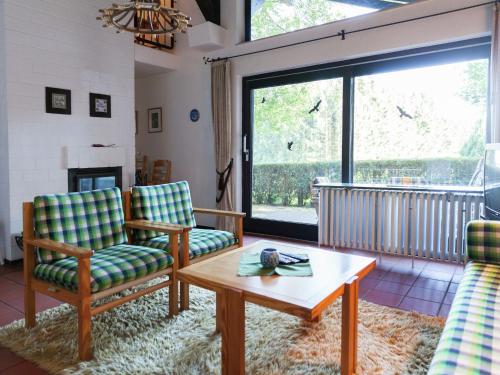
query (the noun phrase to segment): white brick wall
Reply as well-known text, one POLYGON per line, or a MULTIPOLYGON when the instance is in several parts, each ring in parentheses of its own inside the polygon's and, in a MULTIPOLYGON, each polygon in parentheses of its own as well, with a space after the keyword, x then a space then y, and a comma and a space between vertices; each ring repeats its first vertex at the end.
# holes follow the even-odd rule
MULTIPOLYGON (((66 147, 88 147, 91 143, 115 144, 124 150, 124 169, 123 184, 127 186, 133 177, 135 144, 134 135, 134 47, 131 34, 117 34, 110 30, 104 29, 95 18, 98 14, 98 9, 109 5, 112 1, 96 0, 27 0, 20 2, 16 0, 0 0, 4 9, 3 19, 5 24, 0 33, 5 35, 5 45, 6 67, 7 109, 8 134, 3 128, 0 137, 8 139, 9 177, 8 186, 9 206, 4 208, 0 199, 0 234, 2 226, 7 229, 7 234, 20 232, 22 227, 21 206, 23 201, 32 200, 35 195, 67 191, 67 177, 65 151, 66 147), (72 116, 45 113, 45 86, 68 89, 72 90, 72 116), (112 95, 112 119, 93 118, 89 117, 89 92, 112 95)), ((16 248, 10 236, 4 239, 7 259, 16 259, 22 255, 16 248)), ((4 192, 0 180, 0 195, 4 192)))
MULTIPOLYGON (((8 239, 10 231, 9 191, 8 154, 8 133, 6 107, 6 97, 5 44, 4 33, 0 32, 0 264, 2 264, 6 246, 9 241, 8 239)), ((0 31, 4 29, 4 3, 0 0, 0 31)))

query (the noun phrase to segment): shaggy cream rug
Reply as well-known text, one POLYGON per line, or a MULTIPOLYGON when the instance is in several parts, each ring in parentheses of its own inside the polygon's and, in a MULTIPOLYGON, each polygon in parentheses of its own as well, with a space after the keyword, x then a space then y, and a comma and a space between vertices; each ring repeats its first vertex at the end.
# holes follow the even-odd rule
MULTIPOLYGON (((215 297, 213 293, 191 287, 191 309, 182 313, 173 319, 167 319, 167 290, 160 291, 100 315, 93 319, 93 345, 95 360, 88 362, 79 362, 77 358, 76 335, 76 313, 74 307, 63 305, 38 314, 38 324, 34 329, 24 330, 22 319, 0 329, 0 344, 8 348, 52 373, 65 374, 220 374, 220 336, 213 333, 215 325, 215 297)), ((248 374, 339 374, 341 303, 334 303, 320 323, 308 323, 294 317, 250 304, 246 306, 246 368, 248 374)), ((358 374, 425 374, 442 331, 443 320, 380 306, 360 300, 359 305, 358 374)))

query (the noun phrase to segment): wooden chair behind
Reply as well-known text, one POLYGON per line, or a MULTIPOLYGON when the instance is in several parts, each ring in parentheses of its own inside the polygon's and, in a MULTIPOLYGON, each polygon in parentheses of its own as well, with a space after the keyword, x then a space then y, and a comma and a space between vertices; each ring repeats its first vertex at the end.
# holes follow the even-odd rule
POLYGON ((148 159, 147 155, 136 155, 136 174, 139 174, 142 180, 142 184, 147 184, 148 164, 148 159))
POLYGON ((153 185, 166 184, 171 182, 172 164, 171 160, 155 160, 153 164, 152 175, 151 182, 148 184, 153 185))

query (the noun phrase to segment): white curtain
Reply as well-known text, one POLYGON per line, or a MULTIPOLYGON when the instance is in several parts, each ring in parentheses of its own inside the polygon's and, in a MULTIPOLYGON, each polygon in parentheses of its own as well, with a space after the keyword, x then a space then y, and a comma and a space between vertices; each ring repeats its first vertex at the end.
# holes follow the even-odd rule
POLYGON ((492 37, 491 43, 492 43, 491 53, 490 76, 490 114, 492 142, 500 142, 500 4, 497 2, 493 8, 492 37))
MULTIPOLYGON (((217 209, 230 211, 234 210, 233 170, 230 166, 232 163, 232 132, 231 109, 231 68, 230 61, 223 61, 213 62, 211 69, 212 89, 212 108, 213 124, 215 144, 215 151, 217 175, 217 198, 221 200, 217 204, 217 209)), ((216 228, 232 232, 235 230, 234 219, 230 217, 217 216, 216 228)))

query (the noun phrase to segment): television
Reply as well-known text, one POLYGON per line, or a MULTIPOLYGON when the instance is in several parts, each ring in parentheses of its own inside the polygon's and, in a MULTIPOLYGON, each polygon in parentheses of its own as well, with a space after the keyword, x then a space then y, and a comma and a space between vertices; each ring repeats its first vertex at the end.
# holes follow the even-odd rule
POLYGON ((484 164, 484 218, 488 220, 500 220, 500 143, 495 144, 490 144, 486 145, 484 164))

